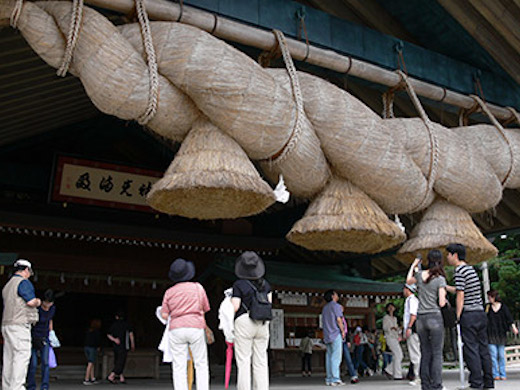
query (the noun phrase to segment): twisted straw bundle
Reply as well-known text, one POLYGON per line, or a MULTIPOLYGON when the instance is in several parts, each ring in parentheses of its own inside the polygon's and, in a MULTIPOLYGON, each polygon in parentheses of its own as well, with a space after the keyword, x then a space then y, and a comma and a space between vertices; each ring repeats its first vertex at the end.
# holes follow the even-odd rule
POLYGON ((358 188, 354 185, 343 179, 333 176, 325 188, 310 205, 302 219, 296 222, 292 229, 287 235, 287 240, 311 250, 330 250, 365 253, 376 253, 394 247, 405 240, 406 236, 396 224, 390 220, 377 204, 358 188))
POLYGON ((436 249, 443 251, 448 244, 453 243, 461 243, 466 246, 467 254, 466 260, 470 263, 477 263, 493 257, 497 255, 498 251, 482 234, 467 211, 439 197, 426 211, 422 219, 414 228, 410 234, 410 238, 405 242, 398 252, 397 257, 404 262, 411 263, 416 256, 420 252, 425 259, 429 250, 436 249))
POLYGON ((273 192, 269 185, 262 179, 245 153, 233 139, 221 131, 206 118, 202 117, 195 124, 183 143, 175 158, 162 179, 155 183, 147 198, 148 202, 152 207, 165 213, 179 215, 190 218, 204 219, 235 218, 256 214, 264 210, 272 204, 275 200, 273 192))

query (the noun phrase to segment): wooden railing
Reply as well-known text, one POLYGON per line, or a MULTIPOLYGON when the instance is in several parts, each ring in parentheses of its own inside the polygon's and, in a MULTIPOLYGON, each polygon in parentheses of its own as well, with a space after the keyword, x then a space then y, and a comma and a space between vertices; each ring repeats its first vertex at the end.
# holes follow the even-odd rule
POLYGON ((507 346, 505 347, 505 351, 506 365, 509 366, 515 366, 520 365, 520 345, 515 345, 513 346, 507 346))

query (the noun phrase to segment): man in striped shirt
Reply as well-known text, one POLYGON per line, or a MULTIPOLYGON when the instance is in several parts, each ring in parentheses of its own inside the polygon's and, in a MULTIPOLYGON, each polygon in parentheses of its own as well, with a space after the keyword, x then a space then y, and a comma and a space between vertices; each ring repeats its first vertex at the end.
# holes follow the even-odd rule
POLYGON ((492 365, 488 347, 487 324, 487 318, 484 311, 481 293, 481 284, 478 276, 474 268, 466 263, 466 250, 463 244, 452 243, 446 247, 448 264, 455 266, 455 287, 447 286, 448 291, 456 294, 456 308, 457 318, 460 324, 462 337, 464 345, 464 359, 470 372, 469 380, 470 388, 481 389, 489 389, 494 388, 494 380, 492 374, 492 365))

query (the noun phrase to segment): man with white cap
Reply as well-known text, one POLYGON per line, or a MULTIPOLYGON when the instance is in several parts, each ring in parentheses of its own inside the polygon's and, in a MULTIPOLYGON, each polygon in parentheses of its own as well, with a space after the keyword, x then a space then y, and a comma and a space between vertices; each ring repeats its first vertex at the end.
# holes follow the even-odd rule
POLYGON ((415 294, 417 291, 417 286, 414 284, 405 284, 403 290, 403 294, 405 298, 403 325, 403 337, 406 341, 411 363, 413 364, 413 378, 410 378, 410 385, 416 385, 419 379, 420 359, 421 361, 420 344, 419 337, 415 330, 415 324, 417 316, 419 301, 415 294))
POLYGON ((38 308, 41 304, 41 300, 35 296, 35 289, 29 279, 33 274, 31 262, 24 259, 19 259, 14 264, 14 274, 2 289, 3 302, 2 333, 4 341, 3 357, 2 390, 14 390, 25 389, 25 383, 31 352, 31 326, 38 321, 38 308))

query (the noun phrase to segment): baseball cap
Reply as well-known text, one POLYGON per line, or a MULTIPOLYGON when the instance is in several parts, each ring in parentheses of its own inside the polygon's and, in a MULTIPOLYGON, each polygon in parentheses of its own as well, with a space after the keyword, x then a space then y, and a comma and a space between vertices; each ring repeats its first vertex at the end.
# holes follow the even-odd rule
POLYGON ((412 293, 417 293, 417 285, 415 284, 405 284, 405 288, 409 289, 412 293))
POLYGON ((25 259, 18 259, 13 265, 14 267, 23 268, 29 268, 30 272, 33 273, 32 268, 32 263, 25 259))

